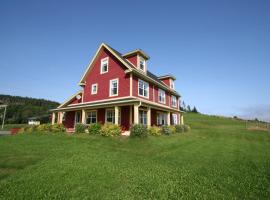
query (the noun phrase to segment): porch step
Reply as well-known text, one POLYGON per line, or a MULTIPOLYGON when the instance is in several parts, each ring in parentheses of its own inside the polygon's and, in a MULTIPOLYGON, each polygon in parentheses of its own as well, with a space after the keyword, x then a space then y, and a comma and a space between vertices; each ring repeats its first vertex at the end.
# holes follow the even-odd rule
POLYGON ((130 131, 125 131, 121 133, 121 135, 126 136, 130 136, 130 131))
POLYGON ((73 128, 66 128, 66 132, 69 133, 74 133, 75 131, 75 129, 73 128))

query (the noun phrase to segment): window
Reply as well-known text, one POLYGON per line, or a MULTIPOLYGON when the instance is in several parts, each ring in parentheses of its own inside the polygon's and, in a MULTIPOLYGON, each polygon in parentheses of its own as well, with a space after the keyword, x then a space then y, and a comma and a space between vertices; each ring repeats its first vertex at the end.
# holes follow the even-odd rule
POLYGON ((98 123, 97 122, 97 112, 95 111, 91 111, 87 113, 86 124, 98 123))
POLYGON ((157 125, 166 125, 167 123, 167 114, 165 113, 158 113, 157 116, 157 125))
POLYGON ((171 96, 171 98, 172 102, 171 102, 173 107, 177 107, 177 98, 175 96, 171 96))
POLYGON ((173 120, 173 125, 177 125, 178 124, 177 121, 177 114, 172 114, 173 120))
POLYGON ((109 58, 107 57, 102 59, 101 60, 100 73, 102 74, 108 72, 108 66, 109 58))
POLYGON ((141 110, 139 110, 139 123, 145 125, 147 125, 147 111, 141 110))
POLYGON ((146 82, 139 79, 138 84, 138 95, 141 96, 148 98, 149 98, 149 84, 146 82))
POLYGON ((75 113, 75 124, 76 124, 81 122, 81 112, 79 111, 75 113))
POLYGON ((174 88, 174 82, 171 78, 170 80, 170 86, 173 90, 174 88))
POLYGON ((146 71, 145 68, 145 59, 143 57, 139 57, 139 69, 143 70, 141 71, 146 71))
POLYGON ((118 79, 112 79, 114 80, 110 80, 110 96, 117 96, 118 94, 118 79))
MULTIPOLYGON (((107 110, 106 111, 106 122, 111 123, 115 123, 115 110, 113 109, 109 109, 107 110)), ((118 117, 118 121, 120 124, 121 115, 120 117, 121 113, 119 109, 118 117)))
POLYGON ((92 94, 97 94, 98 86, 97 82, 96 84, 92 84, 91 93, 92 94))
POLYGON ((166 102, 166 98, 165 100, 166 95, 165 97, 165 91, 160 89, 159 90, 158 92, 159 96, 159 101, 160 103, 164 103, 165 105, 166 102))

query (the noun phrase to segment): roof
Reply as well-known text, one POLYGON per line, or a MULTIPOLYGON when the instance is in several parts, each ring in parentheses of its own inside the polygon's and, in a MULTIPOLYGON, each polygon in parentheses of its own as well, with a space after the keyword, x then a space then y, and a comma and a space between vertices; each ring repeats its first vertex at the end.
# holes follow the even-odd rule
POLYGON ((170 78, 174 80, 176 80, 175 76, 174 76, 170 74, 166 75, 160 76, 157 78, 161 80, 165 79, 170 78))
POLYGON ((146 59, 150 59, 150 57, 144 52, 140 49, 136 49, 136 50, 131 51, 122 55, 124 57, 129 57, 133 55, 139 54, 146 59))

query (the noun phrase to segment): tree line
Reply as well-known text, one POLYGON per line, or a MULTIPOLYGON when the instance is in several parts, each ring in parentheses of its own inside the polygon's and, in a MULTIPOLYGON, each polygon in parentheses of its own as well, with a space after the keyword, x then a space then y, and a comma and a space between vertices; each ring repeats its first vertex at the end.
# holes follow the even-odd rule
MULTIPOLYGON (((15 124, 26 123, 28 122, 28 118, 34 117, 41 121, 42 123, 46 123, 49 122, 50 118, 50 114, 49 110, 57 107, 60 103, 48 100, 26 97, 16 96, 6 95, 0 94, 0 104, 5 104, 9 106, 7 106, 5 122, 10 124, 14 123, 15 124)), ((2 120, 3 114, 3 110, 4 109, 0 110, 0 117, 2 120)))
POLYGON ((180 110, 186 112, 188 112, 199 113, 196 107, 194 105, 192 109, 191 106, 187 104, 183 101, 183 102, 180 103, 180 110))

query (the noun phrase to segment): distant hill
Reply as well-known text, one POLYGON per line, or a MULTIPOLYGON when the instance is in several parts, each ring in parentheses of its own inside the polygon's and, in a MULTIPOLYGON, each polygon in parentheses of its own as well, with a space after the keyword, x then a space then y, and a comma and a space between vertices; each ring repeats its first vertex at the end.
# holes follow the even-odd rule
MULTIPOLYGON (((50 116, 49 110, 53 108, 56 108, 59 104, 58 102, 50 101, 51 100, 40 99, 25 97, 18 96, 4 95, 0 94, 0 102, 8 105, 7 110, 5 123, 27 123, 29 117, 38 117, 43 122, 48 122, 49 120, 49 114, 50 116)), ((0 113, 2 114, 3 112, 0 113)), ((0 116, 1 119, 1 114, 0 116)))

